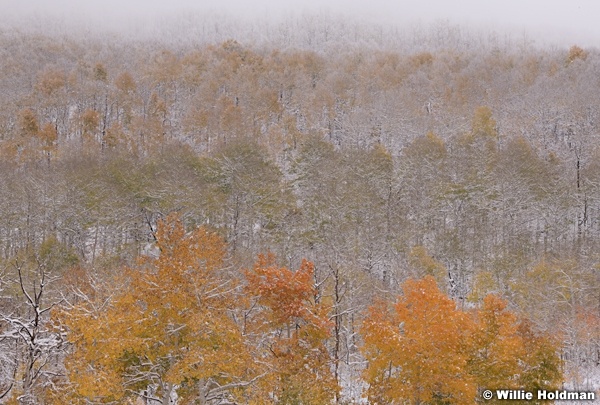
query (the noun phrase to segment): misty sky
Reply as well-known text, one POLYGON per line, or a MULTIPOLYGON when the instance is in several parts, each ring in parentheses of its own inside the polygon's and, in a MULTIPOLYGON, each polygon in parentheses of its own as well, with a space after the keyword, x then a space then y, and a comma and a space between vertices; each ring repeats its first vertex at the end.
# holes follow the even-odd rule
POLYGON ((149 21, 158 16, 183 14, 190 11, 220 11, 233 14, 239 17, 276 19, 294 13, 326 13, 330 15, 350 15, 355 18, 394 24, 415 23, 428 23, 442 20, 486 29, 507 30, 519 35, 525 32, 538 43, 555 43, 559 45, 579 44, 585 46, 597 46, 600 42, 600 1, 596 0, 379 0, 348 0, 257 0, 253 1, 233 0, 66 0, 0 0, 0 14, 14 21, 34 17, 40 19, 51 17, 62 22, 89 20, 110 25, 124 24, 131 19, 149 21))

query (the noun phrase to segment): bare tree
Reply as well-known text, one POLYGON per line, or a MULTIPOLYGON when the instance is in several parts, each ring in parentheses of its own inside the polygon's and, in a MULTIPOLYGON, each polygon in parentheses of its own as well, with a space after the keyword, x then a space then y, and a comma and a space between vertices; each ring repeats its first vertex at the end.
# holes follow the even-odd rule
POLYGON ((0 398, 10 395, 16 398, 20 404, 34 404, 39 392, 52 385, 62 375, 61 368, 62 353, 65 346, 62 333, 53 328, 48 312, 59 302, 49 295, 49 286, 59 278, 54 276, 44 261, 36 258, 32 261, 17 259, 5 270, 2 278, 9 294, 2 297, 3 305, 0 311, 0 347, 2 348, 0 358, 0 371, 5 379, 0 392, 0 398))

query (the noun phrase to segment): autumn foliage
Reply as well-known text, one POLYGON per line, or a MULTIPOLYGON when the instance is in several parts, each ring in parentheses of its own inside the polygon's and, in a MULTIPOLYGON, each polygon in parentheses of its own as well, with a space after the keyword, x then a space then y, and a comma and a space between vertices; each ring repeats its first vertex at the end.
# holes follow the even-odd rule
POLYGON ((166 405, 176 395, 184 403, 219 401, 237 397, 254 404, 274 403, 283 404, 321 404, 329 402, 337 393, 337 383, 332 375, 326 342, 331 325, 324 306, 316 303, 312 263, 305 260, 296 272, 276 266, 274 255, 260 256, 254 268, 245 272, 247 283, 244 296, 239 295, 239 283, 223 272, 224 244, 221 238, 201 227, 187 234, 182 223, 175 215, 159 223, 156 235, 157 257, 141 257, 136 267, 126 268, 114 279, 115 291, 109 295, 79 288, 78 302, 62 311, 57 317, 68 330, 73 352, 66 361, 71 384, 56 398, 73 403, 86 399, 104 403, 139 398, 149 398, 166 405))
POLYGON ((403 293, 393 307, 384 301, 371 306, 363 322, 362 331, 364 341, 363 352, 369 364, 363 374, 369 386, 366 394, 371 402, 376 404, 397 403, 421 404, 426 403, 471 404, 478 401, 480 392, 485 389, 530 387, 544 389, 553 389, 561 382, 561 376, 556 343, 547 337, 534 333, 528 323, 507 310, 505 301, 496 296, 487 296, 479 308, 471 310, 459 310, 454 302, 439 290, 433 277, 429 276, 423 279, 406 281, 403 286, 403 293))
POLYGON ((315 301, 317 291, 314 285, 314 265, 304 259, 296 272, 277 266, 273 254, 259 256, 253 268, 245 272, 248 283, 246 291, 253 296, 258 309, 250 313, 252 325, 248 332, 256 338, 257 356, 267 362, 267 376, 261 383, 259 389, 270 393, 262 396, 262 403, 295 404, 320 404, 329 403, 337 393, 338 387, 331 371, 331 360, 325 342, 329 336, 332 325, 328 318, 325 306, 315 301))
MULTIPOLYGON (((316 286, 314 265, 305 259, 296 271, 278 265, 274 254, 260 255, 252 268, 243 271, 243 278, 237 280, 223 270, 225 245, 220 237, 201 227, 187 233, 179 217, 171 216, 160 223, 156 234, 157 255, 142 256, 135 267, 125 268, 114 277, 114 291, 98 291, 89 283, 73 280, 77 292, 71 305, 60 312, 57 318, 68 330, 73 349, 66 362, 70 383, 52 393, 57 402, 84 403, 89 400, 100 403, 122 402, 143 397, 166 405, 174 396, 184 403, 215 403, 237 399, 249 404, 327 404, 339 397, 340 391, 328 345, 333 326, 329 311, 316 286)), ((406 281, 396 304, 378 300, 365 314, 360 332, 364 341, 362 352, 369 364, 362 375, 368 386, 365 394, 372 403, 428 403, 471 404, 477 400, 482 389, 531 387, 553 389, 561 378, 556 342, 534 331, 530 324, 507 309, 507 303, 495 295, 488 295, 477 308, 462 310, 439 288, 431 275, 423 279, 406 281)))
POLYGON ((208 397, 220 386, 238 382, 245 377, 247 360, 241 334, 227 312, 231 297, 227 292, 235 288, 234 281, 226 281, 219 277, 224 255, 224 243, 220 237, 201 227, 186 235, 182 222, 171 216, 161 223, 156 234, 157 245, 160 251, 158 258, 142 257, 136 268, 126 268, 114 281, 116 288, 114 296, 107 297, 102 301, 93 300, 79 302, 60 316, 69 329, 75 352, 66 360, 74 395, 105 403, 143 396, 155 398, 165 404, 176 391, 182 398, 208 397))
POLYGON ((295 404, 360 403, 363 392, 374 402, 473 403, 483 387, 554 387, 562 370, 566 387, 595 390, 600 372, 600 276, 600 51, 577 46, 549 48, 511 37, 477 36, 447 24, 403 29, 357 24, 323 16, 291 17, 273 25, 191 15, 169 27, 161 22, 159 38, 69 34, 61 24, 0 28, 0 98, 0 339, 0 401, 47 403, 118 403, 295 404), (21 284, 14 264, 23 257, 40 257, 47 241, 55 241, 58 257, 70 259, 58 270, 42 260, 26 264, 35 271, 21 284), (43 312, 22 291, 40 294, 43 312))

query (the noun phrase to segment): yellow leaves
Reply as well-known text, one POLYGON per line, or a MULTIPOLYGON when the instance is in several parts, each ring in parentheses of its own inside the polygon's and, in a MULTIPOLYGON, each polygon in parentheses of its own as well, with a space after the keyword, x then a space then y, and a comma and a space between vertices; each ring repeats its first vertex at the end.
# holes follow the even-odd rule
POLYGON ((515 293, 515 301, 523 311, 527 313, 536 324, 550 325, 573 321, 573 315, 576 307, 583 304, 590 307, 594 304, 593 298, 585 292, 592 286, 598 285, 591 273, 572 260, 540 260, 511 285, 515 293))
POLYGON ((434 258, 429 255, 425 247, 419 245, 412 248, 409 257, 409 261, 412 267, 413 267, 420 273, 419 276, 432 276, 436 281, 439 284, 443 283, 447 275, 447 270, 445 266, 434 258))
POLYGON ((246 350, 243 349, 244 343, 241 334, 231 319, 209 313, 203 313, 193 315, 191 322, 187 325, 187 331, 173 324, 172 331, 173 335, 179 334, 180 347, 178 352, 180 359, 165 373, 165 380, 179 384, 183 381, 191 379, 206 379, 218 376, 239 376, 251 361, 246 350), (187 341, 186 345, 180 344, 187 341), (189 334, 193 330, 193 335, 189 334))
POLYGON ((103 82, 106 82, 108 78, 108 74, 106 69, 104 65, 102 63, 98 62, 95 66, 93 70, 93 75, 95 80, 103 82))
POLYGON ((455 308, 455 303, 438 289, 432 276, 421 280, 407 280, 403 286, 404 295, 398 301, 391 311, 386 309, 384 304, 380 303, 370 309, 362 328, 365 344, 363 351, 370 363, 365 373, 365 378, 370 385, 367 395, 373 400, 388 402, 394 399, 410 401, 410 403, 431 402, 436 398, 443 398, 451 403, 471 403, 475 393, 475 387, 463 371, 466 366, 467 354, 463 335, 470 327, 468 318, 455 308))
POLYGON ((526 320, 521 320, 517 329, 517 333, 523 344, 521 363, 521 372, 519 376, 519 385, 522 387, 529 387, 532 389, 540 389, 553 390, 559 388, 563 381, 562 370, 562 363, 558 357, 557 353, 560 347, 560 343, 556 337, 539 334, 534 332, 531 323, 526 320))
POLYGON ((167 106, 166 102, 163 98, 159 97, 157 93, 153 92, 150 98, 148 107, 149 115, 154 118, 163 119, 166 117, 167 111, 167 106))
MULTIPOLYGON (((214 233, 210 233, 204 228, 198 228, 188 235, 185 235, 185 230, 181 221, 176 216, 172 215, 165 220, 161 220, 158 225, 158 229, 156 234, 157 242, 161 250, 161 254, 157 260, 159 267, 178 265, 194 266, 200 264, 205 266, 206 271, 214 271, 217 267, 221 265, 225 254, 225 245, 221 238, 214 233), (172 260, 174 255, 177 260, 172 260)), ((196 271, 204 269, 202 268, 195 268, 196 271)))
POLYGON ((497 126, 496 121, 492 117, 492 112, 490 108, 486 106, 479 106, 475 111, 474 116, 472 122, 472 133, 474 137, 478 137, 496 139, 498 136, 496 128, 497 126))
POLYGON ((407 280, 403 286, 403 293, 393 307, 379 301, 369 309, 361 328, 364 340, 363 352, 369 364, 363 375, 370 388, 365 392, 371 401, 379 403, 402 401, 409 403, 429 403, 440 401, 451 404, 470 404, 475 402, 477 390, 481 388, 523 387, 523 383, 549 386, 547 381, 556 381, 560 375, 557 366, 556 346, 547 338, 535 333, 513 313, 507 310, 507 303, 499 297, 490 295, 485 298, 479 310, 466 312, 458 310, 454 302, 438 289, 432 276, 419 280, 407 280), (541 373, 532 372, 541 369, 536 364, 545 370, 541 373))
POLYGON ((484 298, 482 308, 474 314, 475 320, 474 329, 471 336, 473 345, 469 365, 469 373, 475 377, 479 386, 491 389, 507 387, 508 388, 519 388, 518 383, 513 377, 520 372, 519 360, 523 355, 523 343, 517 335, 517 317, 510 312, 506 311, 506 302, 497 296, 489 295, 484 298))
POLYGON ((481 300, 489 293, 498 290, 498 284, 495 277, 493 273, 489 271, 480 271, 475 274, 474 279, 474 284, 471 292, 468 297, 468 301, 477 302, 481 300))
POLYGON ((232 289, 233 280, 225 281, 220 278, 218 272, 224 256, 224 243, 218 236, 201 227, 187 234, 181 221, 174 215, 159 223, 156 239, 160 252, 159 258, 141 258, 137 268, 123 269, 126 287, 117 291, 109 302, 83 302, 63 314, 75 351, 67 360, 71 379, 80 395, 87 398, 132 395, 130 388, 147 385, 156 380, 176 386, 188 379, 214 378, 226 380, 243 371, 243 365, 247 360, 239 330, 227 313, 228 295, 224 288, 232 289), (94 384, 94 376, 103 381, 102 385, 94 384))
POLYGON ((417 160, 422 164, 421 160, 426 160, 429 164, 442 161, 445 157, 447 153, 446 146, 444 142, 441 138, 430 131, 423 137, 416 138, 412 143, 408 145, 405 155, 409 158, 412 157, 417 160))
POLYGON ((170 51, 164 49, 154 53, 151 57, 151 61, 146 67, 146 73, 152 80, 155 84, 162 83, 168 83, 178 78, 182 68, 181 63, 177 55, 170 51))
POLYGON ((120 147, 124 150, 133 150, 133 145, 128 138, 126 132, 122 126, 118 123, 114 123, 106 130, 106 134, 104 137, 104 142, 108 148, 116 148, 120 147))
POLYGON ((46 96, 50 96, 56 92, 66 84, 66 77, 65 72, 55 69, 50 69, 41 73, 39 77, 37 82, 36 87, 40 92, 46 96))
POLYGON ((85 134, 91 134, 95 132, 98 127, 100 120, 99 113, 93 110, 89 109, 84 111, 81 117, 82 121, 82 127, 85 134))
POLYGON ((54 145, 58 138, 57 132, 55 126, 51 123, 46 123, 44 125, 39 133, 40 140, 43 142, 44 148, 46 150, 48 150, 54 145))
POLYGON ((409 62, 414 71, 421 68, 425 66, 429 66, 433 63, 434 57, 431 53, 427 52, 421 52, 410 57, 409 62))
POLYGON ((119 74, 116 78, 114 82, 115 85, 118 90, 125 94, 130 94, 134 92, 136 88, 136 85, 135 81, 129 72, 126 71, 119 74))

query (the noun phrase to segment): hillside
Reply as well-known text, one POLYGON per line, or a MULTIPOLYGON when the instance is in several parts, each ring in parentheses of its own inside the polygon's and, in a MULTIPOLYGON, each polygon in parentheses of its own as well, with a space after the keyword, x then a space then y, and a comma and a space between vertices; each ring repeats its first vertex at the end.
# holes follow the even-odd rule
POLYGON ((0 33, 0 392, 3 403, 123 403, 128 398, 156 397, 155 403, 255 403, 318 404, 359 400, 388 404, 393 399, 471 403, 487 388, 597 390, 600 359, 600 54, 597 49, 542 47, 480 35, 442 24, 427 31, 409 31, 316 18, 307 22, 292 18, 269 35, 244 26, 206 32, 186 40, 90 35, 77 36, 4 28, 0 33), (409 383, 404 376, 427 372, 445 379, 409 383), (428 361, 413 364, 414 353, 428 353, 428 361), (220 38, 238 30, 252 34, 220 38))

